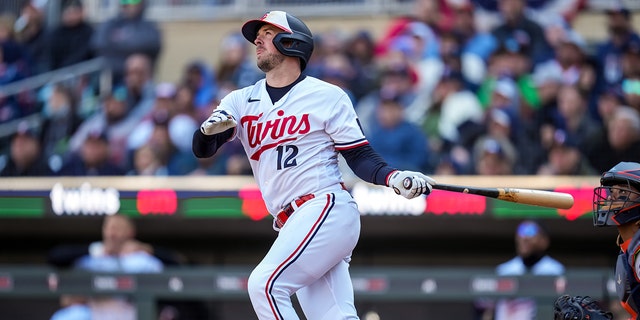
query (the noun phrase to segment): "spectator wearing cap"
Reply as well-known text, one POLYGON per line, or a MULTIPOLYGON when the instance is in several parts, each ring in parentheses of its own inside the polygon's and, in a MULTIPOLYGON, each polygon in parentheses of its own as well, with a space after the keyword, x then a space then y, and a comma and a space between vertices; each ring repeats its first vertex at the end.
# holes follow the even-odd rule
POLYGON ((127 164, 126 149, 119 143, 114 142, 127 138, 137 123, 133 121, 127 121, 127 89, 123 86, 118 86, 113 89, 111 93, 104 97, 101 103, 100 111, 91 117, 83 121, 69 140, 69 145, 68 154, 78 153, 83 147, 85 141, 89 136, 97 131, 103 131, 110 141, 113 136, 114 144, 110 143, 110 155, 113 161, 125 168, 127 164))
POLYGON ((507 149, 514 149, 518 160, 512 163, 512 174, 533 174, 539 165, 545 160, 542 148, 536 136, 530 136, 522 125, 522 121, 510 106, 512 100, 517 95, 515 86, 509 78, 507 81, 502 80, 498 81, 492 101, 495 104, 485 111, 480 122, 472 122, 468 121, 462 124, 458 129, 460 133, 460 144, 469 150, 477 149, 477 144, 480 138, 491 138, 508 145, 507 149))
POLYGON ((559 129, 554 132, 552 143, 547 151, 547 161, 540 166, 537 171, 537 175, 556 175, 579 176, 597 175, 596 170, 590 165, 580 149, 576 141, 563 130, 559 129))
POLYGON ((452 33, 460 39, 461 47, 461 59, 462 71, 466 79, 474 86, 472 89, 476 90, 486 75, 487 64, 491 53, 497 49, 498 45, 496 38, 490 33, 477 27, 477 23, 475 9, 477 9, 472 0, 446 0, 452 12, 453 24, 452 33))
POLYGON ((500 14, 504 22, 493 29, 492 33, 499 43, 504 45, 513 42, 518 46, 522 48, 524 54, 531 57, 531 62, 535 65, 551 58, 553 51, 545 37, 544 30, 538 23, 528 17, 525 12, 526 0, 498 0, 498 7, 500 14))
POLYGON ((212 68, 205 62, 200 60, 193 60, 184 67, 181 77, 180 84, 189 87, 194 93, 194 103, 198 116, 197 120, 199 123, 207 119, 211 112, 211 107, 217 100, 218 85, 215 79, 215 75, 212 68))
POLYGON ((137 53, 129 56, 125 62, 125 77, 123 83, 127 90, 127 114, 138 121, 148 113, 153 107, 155 99, 155 93, 156 85, 153 79, 152 62, 151 57, 145 54, 137 53))
POLYGON ((21 122, 18 126, 17 131, 12 138, 10 142, 10 148, 8 156, 4 156, 0 157, 0 176, 7 177, 45 176, 51 176, 53 173, 42 156, 40 137, 34 129, 26 122, 21 122))
POLYGON ((159 159, 161 164, 166 167, 168 175, 184 175, 193 171, 197 166, 197 161, 191 152, 185 151, 178 148, 172 139, 171 124, 171 119, 167 113, 156 113, 154 116, 154 126, 147 142, 146 143, 152 147, 159 159))
POLYGON ((510 175, 514 174, 514 165, 518 158, 518 155, 516 149, 510 141, 504 138, 500 139, 486 135, 479 138, 475 143, 472 150, 473 173, 477 175, 510 175))
POLYGON ((385 96, 383 95, 375 111, 375 120, 371 129, 371 134, 367 136, 370 143, 388 162, 391 166, 410 168, 417 171, 426 172, 433 170, 429 161, 431 155, 428 148, 428 139, 418 126, 406 120, 404 113, 404 107, 397 96, 385 96))
POLYGON ((475 94, 464 87, 464 81, 461 74, 457 72, 446 73, 442 75, 433 92, 432 97, 433 101, 428 107, 427 111, 420 117, 422 130, 429 138, 430 146, 430 150, 436 154, 447 153, 454 145, 464 144, 461 131, 461 127, 473 124, 480 125, 483 119, 484 112, 475 94))
POLYGON ((49 60, 48 69, 53 70, 72 65, 91 59, 95 56, 91 43, 91 39, 94 32, 93 26, 86 21, 82 1, 78 0, 66 0, 62 2, 62 11, 60 24, 54 28, 48 36, 46 46, 49 53, 49 60))
POLYGON ((125 62, 129 56, 136 53, 148 56, 150 60, 151 71, 152 75, 163 47, 162 37, 162 33, 154 21, 146 19, 145 14, 147 7, 147 0, 120 0, 119 14, 98 26, 91 40, 92 46, 97 55, 105 58, 113 73, 113 83, 119 83, 123 81, 126 69, 125 62))
POLYGON ((545 153, 539 141, 527 135, 521 127, 519 119, 512 113, 506 110, 495 108, 487 111, 485 122, 487 136, 496 138, 499 141, 508 141, 511 146, 515 149, 517 155, 517 160, 513 164, 513 174, 534 174, 537 168, 545 159, 545 153))
MULTIPOLYGON (((522 123, 525 124, 535 118, 535 114, 539 111, 542 105, 539 93, 533 79, 531 71, 531 60, 519 46, 514 47, 500 46, 492 55, 489 62, 487 75, 477 91, 478 98, 480 99, 482 105, 486 108, 493 104, 492 98, 501 80, 514 83, 518 97, 508 96, 513 99, 511 106, 519 117, 521 117, 522 123)), ((530 126, 536 127, 535 123, 530 126)), ((502 87, 497 89, 502 91, 502 87)))
POLYGON ((546 32, 548 38, 554 49, 554 57, 536 66, 533 72, 532 77, 540 95, 542 106, 547 106, 554 103, 561 85, 572 85, 576 86, 585 94, 592 92, 595 85, 596 77, 595 68, 590 62, 586 53, 586 45, 583 39, 576 33, 569 30, 562 25, 555 24, 547 27, 546 32))
POLYGON ((560 87, 557 102, 557 110, 556 119, 554 127, 563 129, 566 133, 578 146, 580 150, 585 151, 591 142, 604 134, 602 125, 591 117, 588 109, 587 98, 583 92, 575 85, 564 85, 560 87))
POLYGON ((47 66, 49 53, 46 46, 47 38, 45 6, 37 2, 43 2, 29 0, 23 2, 20 13, 20 17, 16 21, 14 28, 17 41, 24 46, 26 53, 27 60, 29 64, 31 74, 37 74, 48 71, 47 66))
MULTIPOLYGON (((509 260, 498 265, 495 271, 498 276, 519 276, 523 275, 544 276, 558 276, 565 273, 565 267, 561 262, 550 256, 548 252, 551 242, 549 234, 540 221, 529 219, 525 219, 516 228, 514 237, 516 256, 509 260)), ((508 320, 512 319, 525 320, 531 320, 536 319, 537 307, 534 299, 527 297, 518 297, 511 299, 499 299, 496 304, 493 314, 495 320, 508 320)))
POLYGON ((365 131, 368 131, 375 119, 375 111, 383 96, 394 96, 406 108, 416 101, 417 97, 417 89, 418 76, 415 70, 406 60, 401 59, 399 60, 388 60, 381 68, 381 73, 379 86, 359 100, 355 107, 356 112, 365 131))
POLYGON ((634 29, 632 23, 632 16, 629 10, 621 6, 615 1, 611 1, 612 6, 606 10, 606 16, 608 35, 606 39, 596 45, 594 56, 597 64, 597 84, 596 91, 598 94, 613 86, 619 86, 624 76, 622 65, 622 58, 625 52, 631 52, 640 50, 640 37, 634 29))
POLYGON ((58 174, 61 176, 117 176, 125 174, 125 169, 114 162, 110 157, 109 141, 106 132, 98 129, 89 132, 81 147, 77 152, 70 155, 66 160, 58 174))
POLYGON ((460 75, 465 87, 469 87, 467 79, 464 78, 464 71, 462 70, 461 53, 461 44, 459 38, 452 33, 448 32, 441 35, 439 39, 438 54, 426 57, 417 62, 415 66, 418 75, 417 92, 418 96, 414 104, 411 105, 407 115, 411 119, 420 119, 423 117, 427 107, 432 103, 432 95, 435 88, 441 79, 445 74, 456 74, 460 75))
POLYGON ((320 71, 319 78, 325 81, 341 88, 348 96, 353 104, 357 104, 357 100, 351 89, 351 84, 356 78, 356 71, 350 63, 345 54, 333 54, 328 56, 327 56, 320 71))
POLYGON ((130 149, 134 149, 139 147, 147 142, 150 136, 156 121, 155 119, 163 118, 163 121, 170 119, 173 115, 175 111, 176 86, 172 83, 168 82, 164 82, 157 85, 155 89, 155 99, 153 108, 149 113, 144 116, 129 136, 127 140, 127 147, 130 149))
POLYGON ((613 87, 603 92, 598 96, 596 108, 597 108, 598 116, 597 118, 601 120, 603 128, 606 128, 613 115, 618 107, 625 105, 624 95, 621 88, 617 87, 613 87))
POLYGON ((351 83, 350 88, 354 95, 356 102, 374 88, 378 80, 379 72, 376 63, 374 52, 375 42, 369 30, 364 29, 358 31, 348 39, 345 45, 345 53, 356 72, 355 81, 351 83))

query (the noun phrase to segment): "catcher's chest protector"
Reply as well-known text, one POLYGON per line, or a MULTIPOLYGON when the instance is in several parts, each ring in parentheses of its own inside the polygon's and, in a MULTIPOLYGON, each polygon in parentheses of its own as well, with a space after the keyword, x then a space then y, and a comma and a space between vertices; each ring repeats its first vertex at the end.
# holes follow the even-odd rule
POLYGON ((638 252, 640 249, 640 231, 634 235, 634 236, 627 250, 625 251, 621 251, 618 257, 616 268, 615 280, 616 286, 616 291, 623 307, 632 315, 632 319, 638 319, 640 300, 640 284, 636 278, 633 268, 635 261, 633 254, 638 252))

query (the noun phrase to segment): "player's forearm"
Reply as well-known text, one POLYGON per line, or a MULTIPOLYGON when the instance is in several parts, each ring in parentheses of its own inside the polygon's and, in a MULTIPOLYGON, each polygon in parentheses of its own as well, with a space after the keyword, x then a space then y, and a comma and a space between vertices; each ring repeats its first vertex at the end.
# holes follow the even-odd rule
POLYGON ((372 149, 368 144, 364 146, 348 150, 341 151, 341 153, 352 170, 359 178, 367 182, 379 185, 387 185, 387 178, 392 171, 397 170, 394 168, 389 166, 379 154, 372 149))
POLYGON ((199 158, 205 158, 213 156, 222 145, 232 137, 233 133, 233 128, 218 134, 211 135, 207 135, 203 134, 199 129, 194 132, 192 143, 192 150, 195 156, 199 158))

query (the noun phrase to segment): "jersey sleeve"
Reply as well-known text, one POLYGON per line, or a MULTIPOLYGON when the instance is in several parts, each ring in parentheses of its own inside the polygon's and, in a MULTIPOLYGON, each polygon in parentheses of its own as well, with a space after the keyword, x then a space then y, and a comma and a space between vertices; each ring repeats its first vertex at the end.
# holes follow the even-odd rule
POLYGON ((330 116, 326 123, 326 131, 334 141, 336 150, 342 151, 351 149, 366 145, 369 143, 365 137, 352 104, 346 93, 342 92, 340 97, 330 111, 330 116))

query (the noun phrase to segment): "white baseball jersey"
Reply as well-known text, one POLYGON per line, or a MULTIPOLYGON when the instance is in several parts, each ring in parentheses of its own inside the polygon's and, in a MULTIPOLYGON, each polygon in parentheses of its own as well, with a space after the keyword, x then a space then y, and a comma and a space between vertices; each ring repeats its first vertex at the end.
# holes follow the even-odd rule
POLYGON ((266 89, 266 80, 260 80, 255 85, 234 91, 223 98, 218 108, 231 114, 238 122, 233 138, 239 138, 250 160, 254 175, 270 213, 275 214, 298 196, 313 193, 329 192, 339 189, 342 179, 338 164, 338 151, 363 145, 368 143, 357 122, 357 117, 350 100, 344 91, 335 86, 309 76, 298 83, 273 105, 266 89))

